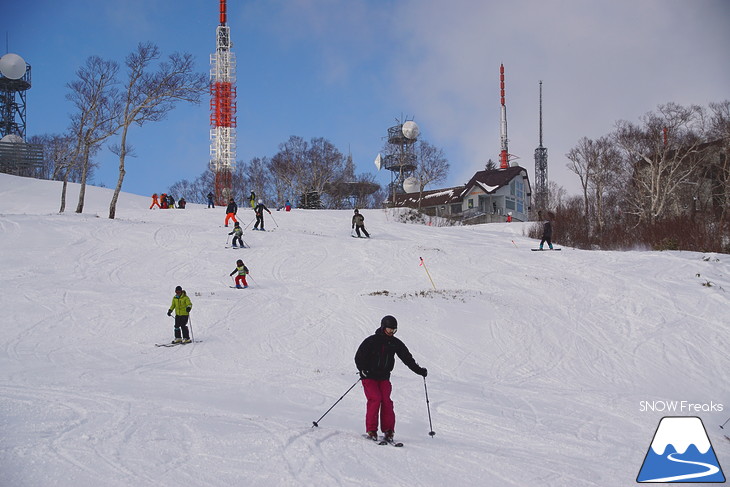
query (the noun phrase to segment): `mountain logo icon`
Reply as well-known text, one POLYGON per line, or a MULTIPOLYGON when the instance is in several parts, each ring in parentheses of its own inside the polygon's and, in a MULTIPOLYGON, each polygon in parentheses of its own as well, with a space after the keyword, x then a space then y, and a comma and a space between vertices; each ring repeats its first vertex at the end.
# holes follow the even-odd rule
POLYGON ((726 480, 700 417, 663 417, 660 421, 637 478, 637 483, 668 483, 672 482, 693 483, 724 483, 726 480))

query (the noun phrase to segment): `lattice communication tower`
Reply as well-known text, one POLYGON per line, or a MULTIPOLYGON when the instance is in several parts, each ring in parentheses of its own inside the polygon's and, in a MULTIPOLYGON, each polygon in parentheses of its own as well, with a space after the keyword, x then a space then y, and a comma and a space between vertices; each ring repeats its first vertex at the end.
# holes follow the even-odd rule
POLYGON ((230 39, 230 29, 227 23, 226 0, 220 0, 220 24, 216 30, 216 51, 210 57, 211 68, 210 75, 211 82, 210 123, 212 128, 210 132, 210 169, 215 173, 215 196, 218 204, 224 205, 232 195, 232 173, 235 166, 236 154, 236 66, 235 55, 232 51, 232 43, 230 39))
POLYGON ((26 169, 40 166, 43 161, 43 150, 39 144, 26 144, 26 92, 31 88, 31 66, 19 55, 12 53, 8 53, 0 57, 0 169, 4 172, 16 172, 20 174, 26 169))
POLYGON ((543 147, 542 98, 542 80, 539 83, 539 145, 535 150, 535 181, 536 185, 535 190, 535 207, 539 210, 545 210, 548 203, 548 159, 547 148, 543 147))
POLYGON ((396 194, 405 192, 403 185, 404 181, 415 173, 417 166, 417 157, 414 150, 414 145, 417 140, 420 130, 417 124, 411 120, 388 128, 388 143, 396 148, 395 152, 384 157, 384 168, 391 171, 391 179, 390 188, 392 196, 392 202, 395 203, 396 194))

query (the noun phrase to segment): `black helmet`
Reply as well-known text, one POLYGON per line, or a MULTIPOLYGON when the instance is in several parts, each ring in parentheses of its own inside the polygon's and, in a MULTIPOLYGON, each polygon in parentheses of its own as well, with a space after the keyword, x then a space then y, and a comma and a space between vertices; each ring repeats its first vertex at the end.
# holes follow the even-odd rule
POLYGON ((359 213, 359 210, 358 209, 354 209, 354 213, 357 214, 359 213))
POLYGON ((176 292, 182 292, 183 290, 181 286, 176 286, 175 291, 176 292))
POLYGON ((381 328, 386 329, 384 328, 397 329, 397 322, 396 318, 390 315, 385 315, 381 320, 381 328))

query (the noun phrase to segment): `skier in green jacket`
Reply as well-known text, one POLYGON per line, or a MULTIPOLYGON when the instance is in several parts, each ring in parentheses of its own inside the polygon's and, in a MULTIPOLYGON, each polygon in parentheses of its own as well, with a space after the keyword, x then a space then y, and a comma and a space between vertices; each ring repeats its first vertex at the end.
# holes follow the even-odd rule
POLYGON ((176 314, 175 319, 175 326, 174 330, 175 338, 172 342, 173 344, 180 343, 186 344, 191 342, 188 327, 189 314, 192 307, 192 302, 180 285, 175 288, 175 295, 172 299, 172 303, 167 313, 168 316, 172 316, 172 311, 174 310, 176 314))

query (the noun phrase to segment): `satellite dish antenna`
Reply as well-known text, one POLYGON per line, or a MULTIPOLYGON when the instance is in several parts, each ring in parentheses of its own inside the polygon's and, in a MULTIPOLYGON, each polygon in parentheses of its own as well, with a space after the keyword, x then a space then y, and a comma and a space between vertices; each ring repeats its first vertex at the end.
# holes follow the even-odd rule
POLYGON ((0 73, 4 76, 10 79, 19 79, 23 77, 26 71, 26 61, 20 56, 13 53, 9 53, 0 57, 0 73))
POLYGON ((418 125, 412 121, 408 121, 403 124, 402 128, 402 132, 405 137, 409 139, 415 140, 418 136, 420 132, 418 125))
POLYGON ((410 193, 414 193, 419 191, 419 183, 416 177, 407 177, 403 182, 403 188, 405 192, 410 193))
POLYGON ((378 154, 374 162, 375 165, 378 170, 380 170, 382 165, 382 158, 381 154, 378 154))
POLYGON ((23 138, 20 136, 16 134, 9 134, 1 138, 0 142, 11 143, 23 143, 23 138))

